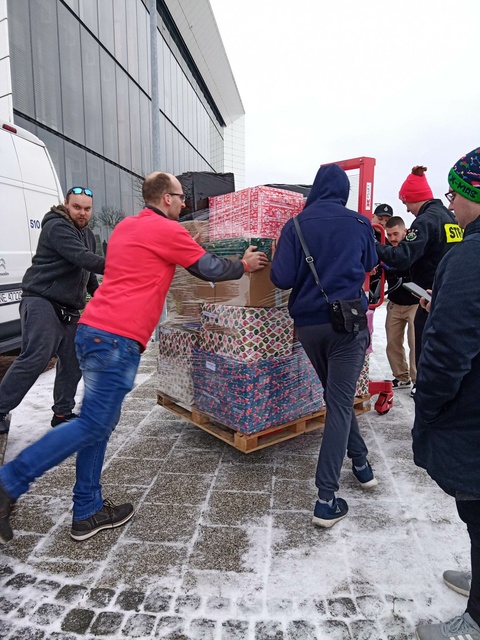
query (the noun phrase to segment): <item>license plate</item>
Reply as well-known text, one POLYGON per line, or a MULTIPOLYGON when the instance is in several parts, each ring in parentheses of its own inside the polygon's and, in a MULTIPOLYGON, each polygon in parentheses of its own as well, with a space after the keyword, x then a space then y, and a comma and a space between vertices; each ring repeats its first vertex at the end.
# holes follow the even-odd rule
POLYGON ((0 305, 13 304, 11 303, 20 302, 22 293, 21 290, 15 290, 11 291, 0 291, 0 305))

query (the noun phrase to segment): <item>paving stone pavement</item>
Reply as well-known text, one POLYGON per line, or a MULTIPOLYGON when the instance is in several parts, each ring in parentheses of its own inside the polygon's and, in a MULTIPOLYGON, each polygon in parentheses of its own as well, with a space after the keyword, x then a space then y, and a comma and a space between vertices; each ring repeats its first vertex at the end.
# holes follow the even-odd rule
POLYGON ((124 527, 103 533, 80 544, 69 538, 74 462, 73 458, 43 476, 17 504, 13 518, 15 540, 0 549, 0 637, 9 640, 120 638, 151 638, 216 640, 401 640, 413 637, 414 624, 429 617, 425 610, 441 592, 441 585, 432 585, 435 572, 432 531, 452 541, 451 563, 468 550, 466 543, 455 551, 454 539, 464 533, 452 506, 412 462, 409 436, 413 403, 408 394, 398 396, 390 421, 372 411, 359 417, 370 451, 370 459, 381 481, 375 492, 363 492, 356 486, 347 461, 342 472, 341 495, 349 499, 350 516, 331 530, 319 530, 310 523, 315 494, 314 473, 321 434, 320 430, 245 456, 156 404, 156 348, 153 344, 143 356, 139 372, 141 380, 125 401, 121 420, 109 444, 103 477, 104 495, 116 501, 130 500, 136 504, 136 517, 124 527), (424 503, 434 491, 437 499, 431 514, 422 508, 411 510, 411 503, 419 490, 424 503), (409 597, 410 589, 426 592, 424 597, 409 597), (411 576, 404 567, 418 566, 411 576), (426 589, 413 585, 425 579, 426 589))

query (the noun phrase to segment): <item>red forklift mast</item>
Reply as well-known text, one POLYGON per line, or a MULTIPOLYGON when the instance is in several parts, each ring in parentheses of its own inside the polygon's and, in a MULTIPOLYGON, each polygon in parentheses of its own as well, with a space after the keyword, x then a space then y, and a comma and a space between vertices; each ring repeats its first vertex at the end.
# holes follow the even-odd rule
MULTIPOLYGON (((349 176, 351 184, 351 191, 347 206, 361 213, 372 221, 373 207, 374 174, 376 162, 374 158, 366 157, 359 157, 335 162, 346 171, 349 176)), ((387 414, 393 405, 393 389, 391 380, 374 381, 369 380, 369 393, 371 397, 379 394, 373 408, 381 415, 387 414)), ((378 300, 368 306, 373 310, 384 303, 384 290, 385 274, 382 268, 380 276, 380 294, 378 300)), ((385 244, 385 232, 382 226, 374 224, 373 228, 379 233, 381 242, 385 244)), ((370 274, 366 274, 364 289, 367 293, 370 289, 370 274)))

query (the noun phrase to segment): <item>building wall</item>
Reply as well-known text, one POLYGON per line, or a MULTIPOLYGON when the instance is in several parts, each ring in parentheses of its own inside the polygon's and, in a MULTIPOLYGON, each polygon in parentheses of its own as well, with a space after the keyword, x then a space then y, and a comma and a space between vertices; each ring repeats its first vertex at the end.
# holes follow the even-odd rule
POLYGON ((64 190, 73 185, 89 186, 94 192, 95 212, 107 206, 130 216, 142 206, 139 194, 141 179, 155 168, 178 174, 188 171, 225 171, 225 127, 200 78, 192 72, 169 29, 168 15, 157 15, 158 77, 160 105, 160 149, 161 167, 152 167, 151 111, 150 17, 144 0, 6 0, 12 85, 13 120, 17 124, 33 132, 47 144, 64 190))

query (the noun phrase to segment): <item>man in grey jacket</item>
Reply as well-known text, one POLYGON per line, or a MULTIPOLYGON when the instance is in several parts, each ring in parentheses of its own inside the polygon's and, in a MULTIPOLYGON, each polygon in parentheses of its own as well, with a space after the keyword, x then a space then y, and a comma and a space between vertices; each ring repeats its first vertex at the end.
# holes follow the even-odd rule
POLYGON ((8 433, 11 420, 10 411, 20 403, 54 355, 58 356, 54 389, 53 417, 51 422, 52 428, 74 417, 75 394, 81 375, 75 351, 74 341, 77 322, 85 305, 87 292, 92 295, 99 285, 95 274, 104 274, 105 259, 95 254, 95 238, 88 226, 92 213, 93 194, 91 190, 81 187, 74 187, 68 190, 63 205, 54 206, 44 217, 36 253, 22 281, 22 300, 20 306, 22 333, 21 352, 7 372, 0 386, 0 435, 8 433))

